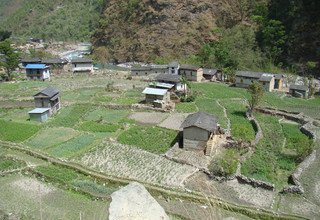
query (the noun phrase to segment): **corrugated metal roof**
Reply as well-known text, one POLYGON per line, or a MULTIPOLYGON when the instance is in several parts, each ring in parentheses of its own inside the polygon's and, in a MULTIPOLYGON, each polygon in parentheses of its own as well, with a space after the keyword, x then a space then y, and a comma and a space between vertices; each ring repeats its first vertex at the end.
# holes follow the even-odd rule
POLYGON ((41 114, 45 112, 50 110, 50 108, 37 108, 33 109, 34 110, 27 112, 30 114, 41 114))
POLYGON ((174 84, 165 83, 157 82, 153 82, 155 83, 151 83, 150 86, 153 86, 163 88, 170 89, 174 87, 174 84))
POLYGON ((270 82, 272 79, 273 77, 274 79, 274 75, 270 74, 263 74, 259 79, 259 81, 266 82, 270 82))
POLYGON ((196 71, 200 68, 199 67, 191 65, 186 64, 182 64, 180 67, 180 70, 192 70, 196 71))
POLYGON ((209 75, 213 76, 217 74, 216 73, 218 72, 218 69, 203 69, 203 75, 209 75))
POLYGON ((162 95, 162 96, 166 94, 168 91, 167 89, 159 89, 147 87, 142 93, 145 94, 158 95, 162 95))
POLYGON ((26 69, 44 69, 49 68, 44 64, 27 64, 26 67, 26 69))
POLYGON ((93 60, 92 59, 84 58, 75 58, 77 59, 73 59, 72 58, 71 63, 93 63, 93 60))

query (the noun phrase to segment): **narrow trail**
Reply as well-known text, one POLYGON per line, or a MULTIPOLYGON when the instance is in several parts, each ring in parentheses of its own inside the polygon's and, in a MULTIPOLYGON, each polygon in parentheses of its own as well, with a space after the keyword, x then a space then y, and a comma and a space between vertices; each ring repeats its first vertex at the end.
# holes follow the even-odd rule
POLYGON ((216 100, 216 103, 223 109, 224 115, 224 116, 227 120, 227 126, 226 135, 229 136, 231 135, 231 122, 229 118, 228 117, 226 108, 221 104, 219 100, 216 100))

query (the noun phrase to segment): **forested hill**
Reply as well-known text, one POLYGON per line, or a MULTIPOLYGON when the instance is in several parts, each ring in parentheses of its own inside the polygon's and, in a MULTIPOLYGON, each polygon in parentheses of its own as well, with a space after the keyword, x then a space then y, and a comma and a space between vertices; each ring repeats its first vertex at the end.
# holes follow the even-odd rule
POLYGON ((318 65, 320 58, 320 0, 314 0, 188 0, 184 1, 174 0, 110 0, 105 6, 99 22, 99 26, 92 38, 95 48, 95 55, 101 59, 119 61, 137 60, 163 62, 172 59, 179 59, 191 63, 207 66, 217 66, 221 68, 234 69, 272 70, 275 66, 284 68, 301 70, 319 74, 318 65))
POLYGON ((91 36, 94 31, 105 1, 103 0, 0 0, 0 29, 12 31, 14 37, 19 37, 24 38, 29 37, 50 39, 59 40, 76 40, 89 41, 91 36))

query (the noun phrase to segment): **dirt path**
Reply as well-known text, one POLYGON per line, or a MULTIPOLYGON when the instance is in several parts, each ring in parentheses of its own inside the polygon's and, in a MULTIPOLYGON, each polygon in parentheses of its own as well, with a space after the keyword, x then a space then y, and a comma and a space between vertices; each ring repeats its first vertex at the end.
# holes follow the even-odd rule
POLYGON ((231 135, 230 130, 231 132, 231 122, 229 118, 228 117, 226 108, 218 101, 220 100, 216 100, 216 103, 223 109, 224 115, 224 116, 227 120, 227 126, 226 135, 229 136, 231 135))

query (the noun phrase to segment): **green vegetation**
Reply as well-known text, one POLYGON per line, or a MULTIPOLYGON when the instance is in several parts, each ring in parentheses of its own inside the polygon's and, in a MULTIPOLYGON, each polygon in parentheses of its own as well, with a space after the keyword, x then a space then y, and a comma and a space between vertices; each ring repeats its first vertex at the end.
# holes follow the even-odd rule
POLYGON ((13 170, 16 169, 20 168, 26 165, 27 164, 23 161, 12 158, 0 156, 0 172, 13 170))
POLYGON ((51 124, 51 125, 56 126, 73 127, 77 124, 80 119, 84 117, 87 112, 89 112, 92 108, 92 106, 90 105, 75 105, 62 109, 55 117, 51 124))
POLYGON ((255 115, 261 126, 264 134, 263 138, 256 147, 256 149, 252 157, 245 161, 242 165, 242 174, 258 179, 275 183, 278 188, 286 184, 288 176, 292 173, 295 168, 298 161, 301 161, 300 158, 309 154, 312 148, 312 140, 300 132, 297 125, 285 124, 280 125, 277 117, 265 115, 257 112, 255 115), (298 154, 290 153, 285 149, 291 149, 302 154, 298 154))
POLYGON ((209 166, 209 169, 212 174, 218 176, 222 176, 226 177, 234 175, 236 172, 240 157, 238 151, 235 149, 226 149, 220 157, 213 160, 209 166))
POLYGON ((188 113, 197 112, 198 109, 197 108, 196 104, 192 102, 180 102, 182 103, 177 103, 176 106, 175 110, 178 112, 184 113, 188 113))
POLYGON ((120 125, 116 124, 106 124, 93 121, 87 121, 82 123, 78 126, 78 128, 79 130, 95 132, 116 132, 120 127, 120 125))
POLYGON ((46 150, 50 155, 57 157, 72 157, 80 153, 82 153, 91 148, 96 138, 93 134, 83 134, 72 139, 59 145, 57 145, 46 150))
POLYGON ((234 138, 240 140, 240 139, 244 141, 250 141, 254 139, 255 137, 255 132, 254 128, 251 123, 246 117, 246 110, 247 112, 246 106, 243 101, 233 100, 235 101, 229 100, 225 100, 221 103, 226 109, 227 110, 227 114, 231 122, 231 133, 234 138))
POLYGON ((84 120, 89 121, 100 121, 104 123, 118 123, 128 115, 129 111, 125 110, 115 110, 103 108, 96 108, 95 110, 88 113, 84 118, 84 120))
POLYGON ((51 147, 62 143, 71 139, 75 137, 79 134, 78 132, 70 128, 57 127, 55 128, 48 128, 41 131, 35 136, 28 140, 25 144, 31 147, 39 149, 43 149, 51 147))
POLYGON ((164 153, 170 148, 177 135, 176 131, 166 129, 157 127, 139 126, 134 126, 127 130, 126 130, 119 135, 118 140, 121 144, 133 145, 150 152, 159 154, 164 153))
POLYGON ((90 38, 97 25, 97 22, 104 3, 102 0, 93 1, 79 0, 81 1, 69 0, 54 1, 44 0, 29 0, 27 1, 12 1, 0 6, 0 11, 4 10, 6 14, 1 20, 0 28, 4 28, 12 32, 14 37, 28 37, 49 39, 62 40, 72 40, 89 41, 90 38), (11 10, 7 13, 5 10, 11 10))
POLYGON ((255 109, 259 105, 263 98, 264 93, 264 89, 261 83, 255 82, 254 82, 247 89, 250 94, 251 97, 250 98, 248 101, 249 105, 249 112, 251 116, 252 114, 255 109))
POLYGON ((13 71, 18 67, 19 61, 19 56, 14 50, 11 46, 11 42, 8 40, 4 40, 6 41, 0 41, 0 51, 1 57, 0 62, 0 66, 5 68, 5 75, 3 76, 0 75, 0 79, 2 78, 7 81, 11 81, 13 77, 12 72, 13 71))
POLYGON ((313 140, 308 137, 302 133, 301 132, 298 125, 291 124, 287 124, 283 123, 281 125, 287 142, 285 148, 289 149, 294 151, 296 155, 296 162, 300 162, 313 151, 313 140))
POLYGON ((36 125, 18 123, 14 122, 6 121, 0 119, 0 139, 5 141, 20 142, 21 142, 29 138, 39 131, 40 127, 36 125))

